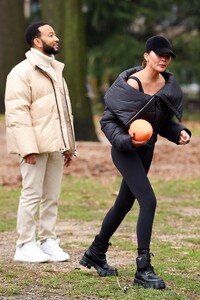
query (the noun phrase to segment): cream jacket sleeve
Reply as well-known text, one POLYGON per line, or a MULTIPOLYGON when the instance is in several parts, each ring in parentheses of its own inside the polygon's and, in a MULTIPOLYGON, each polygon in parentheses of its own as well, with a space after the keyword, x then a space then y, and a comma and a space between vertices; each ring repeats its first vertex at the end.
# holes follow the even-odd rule
POLYGON ((5 114, 6 118, 7 136, 9 136, 8 147, 8 151, 11 153, 17 153, 24 157, 29 154, 34 153, 39 153, 34 131, 32 124, 31 111, 31 87, 29 82, 29 78, 30 74, 17 72, 14 68, 9 74, 7 78, 5 96, 5 106, 6 110, 5 114), (16 151, 12 152, 14 148, 16 151))

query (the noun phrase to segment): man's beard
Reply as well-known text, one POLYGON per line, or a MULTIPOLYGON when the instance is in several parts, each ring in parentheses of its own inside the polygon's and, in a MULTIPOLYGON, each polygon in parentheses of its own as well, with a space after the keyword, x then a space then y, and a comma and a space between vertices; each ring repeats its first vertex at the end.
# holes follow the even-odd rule
POLYGON ((45 54, 51 55, 54 54, 52 55, 59 53, 59 50, 56 50, 52 47, 48 45, 43 41, 42 40, 43 46, 43 50, 45 54))

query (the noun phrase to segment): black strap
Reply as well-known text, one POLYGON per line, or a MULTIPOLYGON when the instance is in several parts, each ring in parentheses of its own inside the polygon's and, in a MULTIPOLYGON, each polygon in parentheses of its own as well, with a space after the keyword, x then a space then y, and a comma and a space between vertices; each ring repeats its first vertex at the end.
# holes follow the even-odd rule
POLYGON ((137 81, 139 87, 139 91, 142 92, 144 92, 141 82, 138 78, 134 76, 130 76, 129 79, 133 79, 137 81))

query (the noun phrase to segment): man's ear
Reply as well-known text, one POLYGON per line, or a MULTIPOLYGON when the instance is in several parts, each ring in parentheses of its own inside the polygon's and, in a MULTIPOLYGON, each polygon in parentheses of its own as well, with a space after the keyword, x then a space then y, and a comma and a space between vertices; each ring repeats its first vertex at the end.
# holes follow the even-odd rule
POLYGON ((35 39, 34 37, 33 44, 34 46, 38 48, 41 48, 42 47, 42 43, 41 39, 36 37, 35 39))

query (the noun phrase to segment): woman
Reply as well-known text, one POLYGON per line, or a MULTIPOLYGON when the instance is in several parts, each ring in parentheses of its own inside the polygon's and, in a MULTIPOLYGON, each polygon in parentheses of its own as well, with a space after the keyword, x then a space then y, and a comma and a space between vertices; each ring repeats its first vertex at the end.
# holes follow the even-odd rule
POLYGON ((138 256, 136 260, 137 269, 133 283, 146 287, 161 289, 165 288, 165 282, 155 274, 154 269, 151 264, 150 242, 151 242, 152 229, 156 206, 156 198, 147 176, 148 171, 152 160, 154 149, 158 134, 177 144, 186 145, 190 140, 191 132, 183 125, 173 120, 174 115, 180 122, 182 115, 182 94, 179 86, 173 74, 165 70, 175 56, 171 44, 165 37, 159 36, 153 36, 147 40, 144 52, 144 59, 142 67, 138 67, 132 68, 121 73, 117 79, 108 90, 105 96, 105 101, 106 107, 101 122, 101 126, 102 130, 112 145, 112 158, 115 165, 123 177, 119 193, 113 206, 108 212, 104 218, 100 232, 95 238, 91 246, 87 250, 80 261, 80 264, 88 268, 94 267, 100 276, 112 276, 117 274, 117 270, 113 267, 108 265, 105 254, 108 249, 110 239, 115 232, 126 215, 133 205, 136 198, 140 208, 137 223, 137 236, 138 256), (132 121, 139 118, 144 119, 151 123, 153 130, 153 134, 149 141, 145 141, 139 142, 129 135, 129 127, 132 121))

